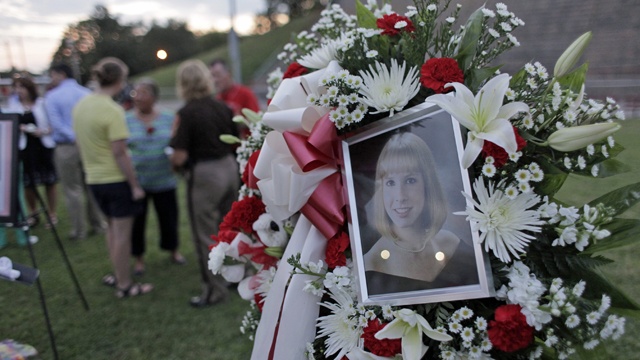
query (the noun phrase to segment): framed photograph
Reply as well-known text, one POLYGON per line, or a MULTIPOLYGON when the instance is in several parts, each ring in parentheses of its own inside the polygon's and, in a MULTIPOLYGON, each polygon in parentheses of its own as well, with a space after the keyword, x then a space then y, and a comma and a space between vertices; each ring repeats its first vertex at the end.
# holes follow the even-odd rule
POLYGON ((353 257, 359 285, 360 301, 364 304, 406 305, 487 297, 491 295, 491 271, 488 260, 477 241, 478 234, 472 230, 464 215, 453 214, 465 210, 468 201, 461 192, 471 193, 468 171, 461 167, 460 162, 463 150, 461 127, 450 115, 434 105, 425 103, 364 127, 344 139, 342 145, 345 168, 343 172, 348 201, 349 227, 353 257))
POLYGON ((0 113, 0 223, 5 224, 13 224, 17 221, 18 203, 18 147, 19 123, 17 114, 6 114, 0 113))

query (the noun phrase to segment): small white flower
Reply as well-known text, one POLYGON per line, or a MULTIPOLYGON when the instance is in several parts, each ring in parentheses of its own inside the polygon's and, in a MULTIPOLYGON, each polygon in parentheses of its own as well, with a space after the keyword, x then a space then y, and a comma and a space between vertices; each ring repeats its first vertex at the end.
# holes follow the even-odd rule
POLYGON ((449 323, 449 331, 456 334, 461 332, 462 330, 462 325, 458 322, 454 321, 449 323))
POLYGON ((503 22, 499 24, 503 31, 508 32, 512 31, 512 26, 509 24, 505 22, 503 22))
POLYGON ((535 171, 530 171, 531 175, 531 176, 530 180, 534 182, 539 182, 543 180, 544 178, 544 172, 541 170, 537 170, 535 171))
POLYGON ((482 170, 483 175, 489 178, 493 177, 496 173, 496 168, 494 164, 490 163, 483 165, 482 170))
POLYGON ((584 343, 583 347, 587 350, 592 350, 600 343, 599 340, 595 339, 588 341, 584 343))
POLYGON ((515 36, 514 36, 510 33, 509 33, 506 35, 509 40, 515 47, 519 47, 521 45, 515 36))
POLYGON ((500 37, 500 33, 497 31, 491 28, 489 30, 488 28, 488 33, 495 38, 499 38, 500 37))
POLYGON ((519 182, 527 182, 529 181, 531 177, 530 175, 531 175, 529 171, 525 169, 521 169, 517 171, 516 172, 514 178, 519 182))
POLYGON ((374 58, 378 56, 378 51, 374 50, 370 50, 366 52, 366 57, 369 58, 374 58))
POLYGON ((564 160, 564 165, 567 169, 571 169, 572 167, 572 163, 570 158, 569 157, 565 157, 564 160))
POLYGON ((519 193, 519 190, 514 186, 508 186, 505 190, 505 196, 506 196, 510 199, 515 199, 519 193))
POLYGON ((572 294, 577 297, 581 297, 584 292, 586 285, 585 281, 581 280, 573 287, 572 294))
POLYGON ((456 18, 454 17, 448 17, 444 20, 447 22, 451 24, 455 22, 456 18))
POLYGON ((522 152, 518 151, 512 153, 508 153, 509 159, 513 162, 518 162, 521 156, 522 156, 522 152))
POLYGON ((582 170, 586 168, 586 162, 585 158, 581 155, 579 155, 577 161, 578 167, 582 170))
POLYGON ((461 338, 465 341, 471 341, 474 339, 475 335, 473 329, 469 327, 464 327, 466 328, 463 328, 460 334, 461 338))
POLYGON ((573 314, 574 315, 570 315, 564 323, 566 324, 569 329, 572 329, 579 325, 580 325, 580 319, 577 315, 573 314))
POLYGON ((605 158, 608 158, 609 156, 608 150, 606 145, 602 145, 601 150, 601 152, 605 158))
POLYGON ((526 63, 524 67, 525 71, 530 75, 533 76, 536 74, 536 70, 535 66, 530 63, 526 63))
POLYGON ((588 145, 586 148, 586 150, 588 154, 589 155, 593 156, 595 152, 595 148, 594 145, 588 145))
POLYGON ((382 308, 382 314, 384 319, 387 320, 392 320, 394 317, 393 310, 390 305, 383 305, 382 308))
POLYGON ((437 6, 435 4, 431 4, 427 6, 427 10, 432 12, 437 10, 437 6))
POLYGON ((601 318, 602 314, 596 311, 587 314, 586 319, 587 322, 592 325, 596 324, 599 320, 601 318))
POLYGON ((523 194, 527 194, 531 192, 533 190, 528 182, 519 182, 518 185, 518 190, 523 194))
POLYGON ((482 8, 483 15, 486 17, 491 18, 495 17, 495 13, 491 10, 486 8, 482 8))
POLYGON ((591 173, 593 177, 597 177, 599 172, 599 170, 598 165, 594 165, 591 169, 591 173))
POLYGON ((478 331, 483 331, 487 329, 487 320, 482 317, 477 317, 474 323, 478 331))

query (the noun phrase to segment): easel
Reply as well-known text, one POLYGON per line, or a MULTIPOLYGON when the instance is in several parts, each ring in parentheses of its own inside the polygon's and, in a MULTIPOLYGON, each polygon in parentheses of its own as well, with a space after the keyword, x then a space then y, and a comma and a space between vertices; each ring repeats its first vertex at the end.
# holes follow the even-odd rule
MULTIPOLYGON (((20 277, 15 281, 25 284, 36 284, 39 294, 39 298, 42 308, 55 360, 59 359, 55 339, 50 320, 43 289, 39 277, 39 272, 29 233, 29 226, 27 221, 26 212, 18 198, 20 184, 18 180, 20 169, 18 159, 18 140, 19 118, 18 114, 0 114, 0 163, 4 172, 0 172, 0 200, 5 202, 0 204, 0 223, 5 224, 9 227, 21 228, 25 233, 26 241, 32 263, 32 268, 19 264, 14 264, 14 269, 21 271, 20 277)), ((82 301, 85 310, 89 311, 89 306, 70 263, 68 257, 42 197, 37 189, 34 189, 38 203, 44 213, 67 268, 70 274, 76 290, 82 301)))

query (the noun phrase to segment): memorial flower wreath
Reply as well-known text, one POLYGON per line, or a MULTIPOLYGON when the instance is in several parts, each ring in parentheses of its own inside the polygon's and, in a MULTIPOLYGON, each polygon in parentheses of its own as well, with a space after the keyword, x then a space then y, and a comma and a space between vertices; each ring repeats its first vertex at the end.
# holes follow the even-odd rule
POLYGON ((301 32, 279 55, 289 68, 270 74, 269 109, 262 115, 245 110, 243 118, 252 134, 243 140, 224 135, 226 141, 240 143, 237 152, 243 183, 238 200, 223 220, 210 255, 210 270, 239 285, 238 292, 252 304, 239 328, 254 342, 253 359, 436 359, 493 359, 577 358, 624 333, 625 318, 612 313, 612 308, 638 309, 636 305, 599 274, 596 268, 611 261, 600 252, 632 243, 638 222, 617 217, 638 201, 638 184, 614 190, 582 206, 570 206, 555 197, 570 173, 603 178, 625 170, 614 157, 624 149, 611 137, 625 116, 613 99, 602 101, 587 99, 584 86, 587 65, 576 66, 592 35, 587 32, 568 47, 550 73, 541 63, 529 63, 513 75, 500 72, 500 67, 491 63, 498 55, 519 44, 512 31, 525 24, 501 3, 476 10, 462 26, 458 25, 460 6, 450 7, 449 1, 421 0, 397 13, 391 6, 357 2, 357 15, 348 15, 336 4, 325 10, 310 32, 301 32), (470 170, 473 193, 463 214, 479 234, 478 241, 490 262, 494 296, 486 298, 424 304, 370 306, 358 301, 347 220, 336 143, 350 131, 421 104, 427 101, 443 108, 467 130, 462 166, 470 170))

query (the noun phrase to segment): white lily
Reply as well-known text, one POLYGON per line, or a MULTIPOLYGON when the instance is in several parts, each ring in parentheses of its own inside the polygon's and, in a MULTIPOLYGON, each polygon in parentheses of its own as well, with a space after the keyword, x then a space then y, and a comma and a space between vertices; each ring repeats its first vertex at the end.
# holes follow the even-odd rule
POLYGON ((481 88, 476 96, 462 83, 450 83, 445 86, 453 86, 456 90, 454 95, 437 94, 428 97, 426 101, 435 103, 450 114, 469 130, 467 142, 462 161, 463 168, 468 168, 475 160, 481 151, 485 140, 490 141, 503 148, 509 153, 516 153, 517 147, 515 135, 509 119, 517 113, 530 111, 528 105, 522 102, 514 102, 503 105, 504 96, 509 86, 510 75, 502 74, 491 79, 481 88))
POLYGON ((423 333, 430 338, 441 342, 450 341, 453 337, 435 330, 429 324, 421 315, 410 309, 404 308, 394 312, 395 319, 375 334, 375 338, 380 339, 396 339, 401 338, 402 350, 402 357, 406 360, 418 360, 421 358, 423 349, 422 336, 423 333))

